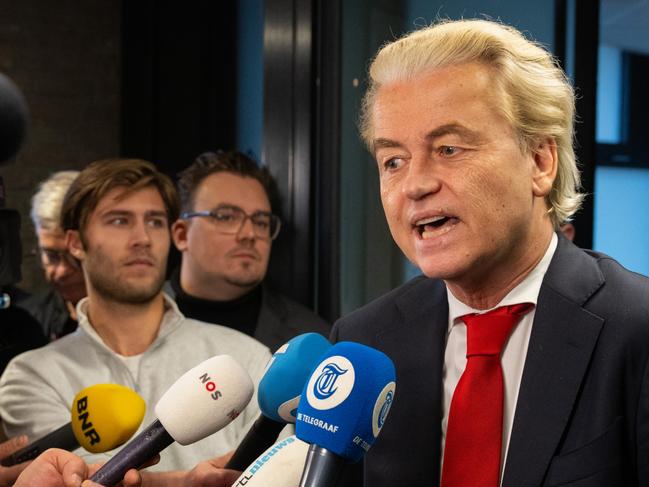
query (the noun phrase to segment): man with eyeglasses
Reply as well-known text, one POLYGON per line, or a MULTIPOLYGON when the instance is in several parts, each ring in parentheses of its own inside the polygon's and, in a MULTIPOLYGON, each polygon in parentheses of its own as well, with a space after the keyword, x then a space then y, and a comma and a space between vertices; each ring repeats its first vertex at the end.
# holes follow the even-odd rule
POLYGON ((60 218, 61 205, 67 190, 78 175, 79 171, 60 171, 53 174, 41 183, 32 200, 31 216, 36 232, 41 263, 46 280, 51 287, 20 302, 18 306, 28 311, 41 325, 46 336, 51 340, 57 339, 77 329, 76 305, 86 294, 84 277, 79 262, 66 250, 65 232, 61 229, 60 218))
POLYGON ((271 202, 276 201, 274 181, 267 169, 240 152, 217 151, 201 154, 192 165, 181 172, 178 184, 181 202, 181 215, 172 228, 174 242, 182 255, 181 267, 173 272, 165 290, 174 297, 180 309, 186 316, 203 321, 229 326, 256 338, 273 351, 295 335, 311 331, 329 335, 329 325, 321 318, 303 306, 276 292, 263 282, 267 269, 273 241, 279 233, 281 226, 280 218, 273 213, 271 202))

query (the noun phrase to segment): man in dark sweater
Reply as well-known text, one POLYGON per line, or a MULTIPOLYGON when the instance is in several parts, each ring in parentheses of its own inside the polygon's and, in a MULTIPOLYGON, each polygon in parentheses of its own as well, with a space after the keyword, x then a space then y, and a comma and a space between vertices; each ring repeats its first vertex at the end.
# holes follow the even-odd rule
POLYGON ((86 296, 86 287, 80 264, 67 250, 65 236, 60 223, 61 204, 69 187, 78 175, 79 171, 61 171, 53 174, 39 185, 39 189, 32 198, 32 207, 30 213, 38 240, 40 258, 46 281, 51 285, 47 289, 18 302, 17 306, 29 312, 41 325, 45 336, 50 340, 55 340, 77 329, 77 322, 75 306, 79 300, 86 296))
POLYGON ((329 332, 329 324, 310 310, 273 290, 263 282, 267 269, 273 240, 278 236, 281 224, 279 217, 272 213, 271 205, 274 183, 268 169, 258 166, 252 159, 236 151, 228 152, 202 153, 192 165, 180 173, 179 187, 182 209, 181 217, 172 227, 174 241, 182 256, 181 266, 173 272, 165 290, 176 300, 181 311, 188 317, 235 328, 261 341, 273 351, 294 336, 307 332, 317 332, 327 336, 329 332))

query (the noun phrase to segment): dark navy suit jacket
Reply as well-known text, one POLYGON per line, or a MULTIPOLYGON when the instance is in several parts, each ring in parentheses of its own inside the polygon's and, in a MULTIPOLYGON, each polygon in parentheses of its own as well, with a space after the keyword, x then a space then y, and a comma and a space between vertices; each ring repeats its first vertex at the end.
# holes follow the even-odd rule
MULTIPOLYGON (((518 398, 503 481, 504 487, 572 486, 578 487, 649 486, 649 279, 626 270, 608 256, 581 250, 560 235, 558 246, 541 287, 518 398)), ((368 487, 435 486, 439 485, 442 374, 448 315, 446 288, 443 281, 419 277, 338 321, 332 331, 332 340, 361 342, 385 352, 395 363, 397 374, 395 401, 379 437, 361 465, 349 468, 343 483, 347 486, 364 485, 368 487)))

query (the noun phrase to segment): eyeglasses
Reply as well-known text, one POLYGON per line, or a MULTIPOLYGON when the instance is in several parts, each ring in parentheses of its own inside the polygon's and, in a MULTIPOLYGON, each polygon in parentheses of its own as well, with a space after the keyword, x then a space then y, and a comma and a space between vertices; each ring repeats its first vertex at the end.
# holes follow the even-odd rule
POLYGON ((79 261, 74 257, 66 250, 60 251, 55 250, 51 249, 45 249, 41 248, 40 251, 44 264, 50 266, 57 266, 63 262, 72 267, 77 268, 79 267, 79 261))
POLYGON ((183 212, 180 216, 181 219, 187 219, 197 217, 210 217, 216 225, 219 231, 224 234, 238 234, 248 218, 251 221, 255 236, 258 238, 268 240, 274 240, 277 236, 280 230, 281 224, 279 217, 269 212, 259 211, 249 215, 239 207, 233 206, 221 206, 213 210, 209 210, 188 212, 183 212))

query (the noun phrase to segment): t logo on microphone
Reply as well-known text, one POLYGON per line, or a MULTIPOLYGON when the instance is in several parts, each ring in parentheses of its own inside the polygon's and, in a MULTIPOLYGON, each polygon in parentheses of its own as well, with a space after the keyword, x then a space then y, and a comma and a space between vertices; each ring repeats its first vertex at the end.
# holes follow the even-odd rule
POLYGON ((376 438, 384 424, 393 402, 396 386, 396 382, 390 381, 379 394, 373 408, 372 421, 372 431, 374 438, 376 438))
POLYGON ((355 383, 355 371, 353 365, 346 357, 340 356, 332 356, 320 363, 313 373, 306 388, 306 395, 308 403, 314 408, 320 410, 325 410, 333 408, 345 401, 352 391, 355 383))
POLYGON ((199 377, 202 384, 205 384, 205 388, 210 394, 213 400, 217 400, 223 395, 217 388, 215 382, 211 379, 207 373, 205 373, 199 377))
POLYGON ((326 399, 335 393, 337 389, 335 386, 336 382, 339 377, 348 371, 339 367, 334 363, 328 363, 324 368, 322 372, 316 381, 313 392, 316 397, 321 400, 326 399))

